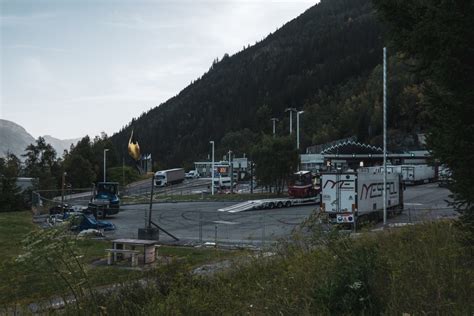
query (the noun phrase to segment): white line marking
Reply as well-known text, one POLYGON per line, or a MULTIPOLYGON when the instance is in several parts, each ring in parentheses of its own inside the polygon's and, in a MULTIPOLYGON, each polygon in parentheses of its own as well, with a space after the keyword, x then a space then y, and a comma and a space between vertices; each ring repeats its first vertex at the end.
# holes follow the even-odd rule
POLYGON ((234 222, 226 221, 218 220, 220 221, 214 221, 212 222, 218 224, 222 224, 233 225, 238 224, 238 222, 234 222))

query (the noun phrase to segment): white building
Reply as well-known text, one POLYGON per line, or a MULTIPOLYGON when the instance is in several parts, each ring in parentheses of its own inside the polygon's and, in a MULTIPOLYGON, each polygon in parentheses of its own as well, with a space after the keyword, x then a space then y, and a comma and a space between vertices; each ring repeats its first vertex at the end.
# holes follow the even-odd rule
MULTIPOLYGON (((243 179, 248 171, 249 162, 247 158, 234 158, 232 161, 232 166, 234 175, 234 179, 243 179)), ((200 162, 194 162, 195 168, 202 177, 212 177, 212 161, 202 161, 200 162)), ((214 166, 215 169, 214 172, 215 177, 224 176, 230 176, 230 168, 229 161, 215 161, 214 166)))

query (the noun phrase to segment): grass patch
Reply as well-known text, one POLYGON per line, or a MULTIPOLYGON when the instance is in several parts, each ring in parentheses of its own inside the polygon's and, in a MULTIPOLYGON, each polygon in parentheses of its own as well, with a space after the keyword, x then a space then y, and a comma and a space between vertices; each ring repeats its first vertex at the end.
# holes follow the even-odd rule
POLYGON ((21 250, 21 241, 26 235, 36 227, 32 222, 32 217, 31 212, 27 211, 21 212, 12 212, 0 213, 0 255, 1 253, 0 263, 10 260, 20 254, 21 250))
MULTIPOLYGON (((0 237, 2 241, 0 245, 0 306, 10 305, 14 303, 24 304, 53 296, 71 292, 71 288, 75 289, 84 286, 84 282, 93 287, 111 284, 124 283, 142 278, 149 275, 150 271, 140 271, 100 265, 92 265, 91 263, 106 257, 105 249, 111 247, 111 242, 105 240, 77 239, 72 234, 59 243, 60 238, 55 235, 52 239, 48 234, 54 230, 42 230, 32 223, 32 216, 30 212, 14 212, 10 213, 0 213, 0 237), (26 250, 22 242, 28 235, 35 247, 26 250), (33 254, 32 258, 22 262, 18 262, 18 257, 28 252, 33 254), (77 262, 73 259, 72 252, 77 256, 77 262), (45 242, 38 242, 43 238, 45 242)), ((220 251, 213 249, 201 249, 164 246, 160 248, 161 255, 170 256, 190 267, 239 255, 239 252, 220 251)))
MULTIPOLYGON (((131 286, 113 296, 103 297, 103 305, 108 314, 125 314, 130 310, 142 315, 170 314, 175 315, 205 314, 300 315, 399 315, 406 313, 413 315, 433 314, 442 315, 471 315, 474 310, 472 295, 474 288, 472 246, 466 242, 465 233, 451 222, 440 222, 401 228, 397 230, 366 234, 356 238, 341 235, 336 232, 332 234, 315 234, 313 239, 280 245, 275 251, 278 255, 253 259, 210 277, 195 276, 175 267, 162 272, 157 281, 146 286, 131 286)), ((90 302, 84 302, 84 307, 90 314, 96 311, 90 302)))
POLYGON ((213 248, 200 248, 178 247, 163 246, 159 248, 159 254, 165 256, 175 258, 179 258, 179 260, 183 260, 186 264, 192 267, 199 266, 197 265, 238 257, 248 253, 245 251, 225 250, 221 250, 213 248))

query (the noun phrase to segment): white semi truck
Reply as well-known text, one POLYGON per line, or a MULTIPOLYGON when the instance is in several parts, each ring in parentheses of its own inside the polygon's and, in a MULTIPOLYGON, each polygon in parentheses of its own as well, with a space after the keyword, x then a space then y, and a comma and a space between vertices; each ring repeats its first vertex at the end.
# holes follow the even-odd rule
MULTIPOLYGON (((436 177, 435 167, 424 164, 418 165, 391 165, 387 166, 387 173, 397 173, 401 174, 403 183, 409 185, 419 184, 431 182, 435 181, 436 177)), ((380 172, 383 172, 383 167, 377 167, 380 172)))
MULTIPOLYGON (((369 167, 354 171, 331 173, 323 173, 321 177, 321 210, 328 215, 330 222, 342 224, 351 224, 358 221, 372 220, 377 221, 383 217, 383 170, 379 167, 369 167)), ((403 190, 400 178, 400 174, 396 172, 388 172, 386 189, 387 207, 391 212, 399 211, 400 213, 403 208, 403 190)))
POLYGON ((185 173, 183 168, 176 168, 172 169, 157 171, 154 176, 155 186, 157 186, 161 187, 169 185, 183 182, 185 178, 185 173))
POLYGON ((432 182, 435 180, 435 167, 424 164, 422 165, 401 165, 401 169, 402 179, 405 184, 418 184, 432 182))

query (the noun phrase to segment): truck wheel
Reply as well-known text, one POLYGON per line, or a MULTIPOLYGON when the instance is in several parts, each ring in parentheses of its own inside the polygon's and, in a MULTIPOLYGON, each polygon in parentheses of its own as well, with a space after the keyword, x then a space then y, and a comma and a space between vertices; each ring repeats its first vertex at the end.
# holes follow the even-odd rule
POLYGON ((97 218, 104 219, 106 218, 106 212, 103 210, 97 210, 97 218))
POLYGON ((286 206, 287 208, 291 206, 291 202, 289 201, 288 200, 285 204, 285 208, 286 206))
POLYGON ((277 208, 282 208, 283 207, 283 203, 281 201, 277 203, 277 208))
POLYGON ((275 206, 276 205, 272 202, 270 202, 268 206, 268 208, 273 209, 275 206))

